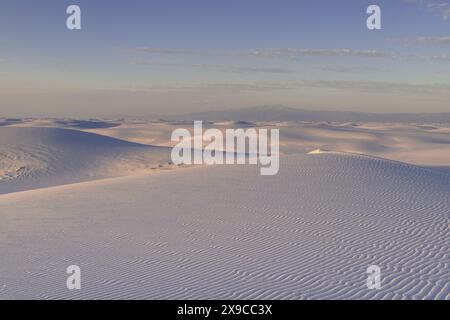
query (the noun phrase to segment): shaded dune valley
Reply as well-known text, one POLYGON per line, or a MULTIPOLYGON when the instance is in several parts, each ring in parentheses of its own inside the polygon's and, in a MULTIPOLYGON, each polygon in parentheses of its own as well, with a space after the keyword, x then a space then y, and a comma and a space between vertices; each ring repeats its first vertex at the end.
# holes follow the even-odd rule
MULTIPOLYGON (((396 145, 384 136, 380 128, 340 126, 331 128, 345 143, 335 144, 336 136, 320 142, 314 132, 329 130, 322 124, 314 125, 278 124, 288 149, 281 149, 279 174, 272 176, 261 176, 256 165, 200 165, 180 169, 170 163, 170 144, 162 138, 160 132, 170 132, 172 123, 93 123, 15 122, 0 126, 0 299, 435 299, 450 299, 449 249, 450 175, 443 162, 437 167, 399 161, 396 145), (66 268, 74 264, 81 268, 82 290, 68 290, 66 268), (378 265, 381 271, 381 288, 377 290, 367 288, 367 267, 378 265), (345 147, 362 145, 360 137, 380 137, 369 145, 375 152, 359 153, 345 147), (390 160, 379 155, 379 150, 394 155, 390 160), (351 130, 356 134, 354 144, 346 134, 351 130), (294 144, 295 138, 304 144, 294 144)), ((435 152, 440 148, 432 143, 446 145, 446 128, 438 128, 430 135, 429 130, 403 127, 398 132, 405 142, 419 141, 435 152)))

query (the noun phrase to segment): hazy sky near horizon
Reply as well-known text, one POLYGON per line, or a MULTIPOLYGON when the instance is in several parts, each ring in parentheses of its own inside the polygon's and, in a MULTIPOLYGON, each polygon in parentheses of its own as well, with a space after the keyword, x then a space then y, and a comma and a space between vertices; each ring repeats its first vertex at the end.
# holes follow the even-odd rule
POLYGON ((2 0, 0 12, 0 116, 75 116, 79 117, 150 116, 262 105, 280 104, 314 110, 349 110, 367 112, 450 112, 450 2, 446 0, 390 0, 376 1, 354 0, 328 1, 274 0, 208 0, 176 1, 132 0, 126 1, 2 0), (380 5, 382 15, 382 30, 368 30, 366 26, 367 8, 371 4, 380 5), (80 5, 82 30, 66 29, 66 8, 72 4, 80 5))

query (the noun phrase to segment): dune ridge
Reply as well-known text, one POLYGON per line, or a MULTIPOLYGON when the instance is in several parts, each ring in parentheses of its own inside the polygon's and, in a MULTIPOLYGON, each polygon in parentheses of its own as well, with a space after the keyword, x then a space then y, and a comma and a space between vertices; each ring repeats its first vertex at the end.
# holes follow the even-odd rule
POLYGON ((63 128, 33 127, 0 127, 0 194, 51 186, 125 175, 141 171, 164 167, 170 167, 170 150, 166 148, 139 144, 97 134, 63 128))

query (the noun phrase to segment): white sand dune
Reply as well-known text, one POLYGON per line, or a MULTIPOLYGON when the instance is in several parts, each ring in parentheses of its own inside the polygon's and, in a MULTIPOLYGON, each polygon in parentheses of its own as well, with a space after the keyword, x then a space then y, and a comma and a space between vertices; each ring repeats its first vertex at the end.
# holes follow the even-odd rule
POLYGON ((14 127, 0 127, 0 194, 37 188, 124 175, 154 168, 168 167, 170 160, 170 152, 168 148, 148 146, 90 133, 74 130, 58 128, 14 127))
MULTIPOLYGON (((443 123, 360 123, 338 122, 331 123, 319 122, 298 122, 294 121, 278 122, 236 121, 227 121, 213 122, 204 122, 205 129, 214 127, 223 130, 230 128, 280 128, 280 151, 285 154, 304 154, 316 149, 324 149, 372 155, 393 160, 426 166, 450 167, 450 125, 443 123)), ((176 143, 169 140, 173 130, 183 127, 193 132, 193 121, 158 121, 136 120, 101 120, 97 119, 83 120, 59 119, 3 119, 3 126, 12 127, 33 127, 64 128, 75 129, 136 143, 165 147, 171 147, 176 143)), ((283 114, 283 108, 279 111, 283 114)))
POLYGON ((283 156, 278 176, 261 177, 254 166, 230 166, 202 167, 162 172, 151 175, 134 176, 0 195, 0 298, 59 298, 195 299, 449 299, 449 241, 450 185, 449 176, 439 172, 397 162, 362 156, 335 153, 283 156), (80 266, 82 271, 82 289, 77 291, 66 290, 66 267, 73 264, 80 266), (366 286, 366 267, 374 264, 380 266, 382 273, 382 289, 369 291, 366 286))
MULTIPOLYGON (((204 123, 205 128, 213 127, 223 130, 230 128, 280 128, 280 151, 285 154, 293 154, 306 153, 316 149, 327 149, 348 152, 367 154, 408 163, 427 166, 450 166, 450 125, 439 124, 431 125, 365 123, 359 124, 337 123, 308 123, 286 122, 279 123, 261 122, 227 121, 229 122, 204 123)), ((192 123, 149 122, 145 123, 137 123, 132 122, 113 127, 86 129, 87 131, 139 143, 144 143, 161 146, 173 146, 170 137, 172 131, 177 128, 182 127, 192 131, 192 123)))

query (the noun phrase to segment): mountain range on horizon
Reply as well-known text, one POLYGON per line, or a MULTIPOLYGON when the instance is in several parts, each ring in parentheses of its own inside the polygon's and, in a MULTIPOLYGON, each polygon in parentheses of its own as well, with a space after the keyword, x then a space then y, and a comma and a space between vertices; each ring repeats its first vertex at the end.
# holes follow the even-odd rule
POLYGON ((337 122, 371 122, 390 123, 394 122, 403 123, 450 123, 450 112, 430 113, 370 113, 350 111, 334 111, 312 110, 289 107, 282 105, 269 105, 267 106, 259 106, 225 110, 199 112, 173 116, 164 117, 164 119, 173 120, 193 120, 216 121, 263 121, 267 122, 274 121, 280 122, 289 121, 337 122))

